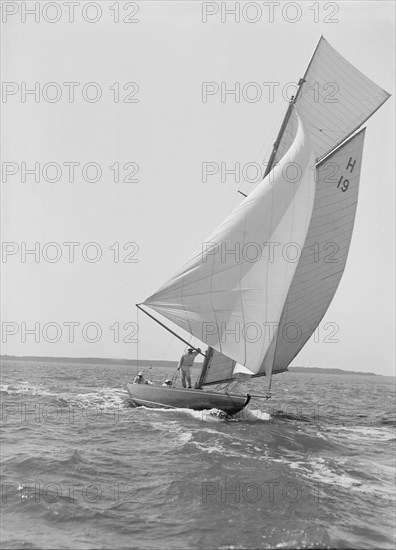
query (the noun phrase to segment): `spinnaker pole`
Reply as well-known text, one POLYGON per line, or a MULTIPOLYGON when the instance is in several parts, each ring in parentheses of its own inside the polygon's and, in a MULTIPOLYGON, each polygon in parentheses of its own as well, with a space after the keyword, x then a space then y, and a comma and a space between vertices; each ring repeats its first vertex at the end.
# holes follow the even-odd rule
POLYGON ((173 335, 175 336, 187 345, 202 355, 206 358, 206 354, 201 351, 200 351, 186 340, 166 326, 166 325, 157 319, 152 315, 146 311, 141 307, 141 304, 135 304, 137 308, 143 312, 148 316, 155 321, 173 335))

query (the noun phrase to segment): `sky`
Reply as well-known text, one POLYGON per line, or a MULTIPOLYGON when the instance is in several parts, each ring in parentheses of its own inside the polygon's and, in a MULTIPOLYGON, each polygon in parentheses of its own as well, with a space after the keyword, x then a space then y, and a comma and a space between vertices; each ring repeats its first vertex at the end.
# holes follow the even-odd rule
POLYGON ((358 209, 347 265, 337 293, 315 335, 291 365, 328 367, 394 375, 394 19, 395 2, 252 2, 202 2, 180 0, 176 2, 91 2, 65 3, 2 2, 2 104, 2 354, 17 355, 177 360, 185 346, 136 310, 135 306, 158 289, 182 264, 239 202, 238 188, 247 193, 252 187, 242 169, 248 163, 266 160, 287 107, 288 84, 299 80, 321 35, 361 71, 393 96, 367 122, 358 209), (221 102, 222 81, 227 87, 252 83, 262 91, 261 99, 255 102, 228 96, 221 102), (230 167, 238 162, 242 168, 239 183, 234 174, 221 174, 221 166, 230 167), (203 162, 220 167, 216 174, 203 178, 203 162), (213 93, 203 98, 203 83, 211 83, 213 93), (136 322, 140 335, 136 343, 136 322))

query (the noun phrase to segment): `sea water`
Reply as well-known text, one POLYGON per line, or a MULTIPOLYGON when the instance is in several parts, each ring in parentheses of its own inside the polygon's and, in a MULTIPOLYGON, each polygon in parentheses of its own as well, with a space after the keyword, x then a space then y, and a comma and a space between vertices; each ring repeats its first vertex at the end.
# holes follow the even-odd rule
MULTIPOLYGON (((2 548, 154 549, 349 548, 395 548, 395 379, 381 376, 286 373, 274 377, 271 401, 253 399, 248 407, 231 419, 209 411, 147 409, 131 407, 125 387, 137 374, 134 367, 100 364, 8 360, 2 362, 2 525, 1 538, 2 548)), ((265 393, 265 379, 246 382, 240 389, 245 392, 265 393)), ((160 380, 174 373, 166 369, 152 368, 147 374, 160 380)))

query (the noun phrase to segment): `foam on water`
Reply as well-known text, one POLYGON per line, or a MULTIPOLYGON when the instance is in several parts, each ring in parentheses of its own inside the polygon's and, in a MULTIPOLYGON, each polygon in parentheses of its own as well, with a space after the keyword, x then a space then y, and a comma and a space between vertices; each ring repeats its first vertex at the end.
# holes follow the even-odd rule
MULTIPOLYGON (((394 434, 390 423, 394 419, 391 381, 380 377, 353 377, 353 388, 347 383, 350 378, 333 375, 310 376, 293 373, 274 379, 274 407, 262 411, 254 402, 232 418, 215 411, 196 411, 188 409, 151 409, 129 407, 125 383, 131 378, 129 367, 113 365, 106 366, 7 361, 2 367, 4 403, 10 405, 10 416, 4 416, 2 428, 7 442, 3 464, 3 479, 11 488, 2 507, 5 524, 5 547, 29 547, 30 542, 39 547, 130 548, 131 544, 143 548, 292 548, 394 548, 393 528, 394 524, 394 434), (26 480, 40 484, 40 500, 20 489, 26 480), (288 500, 283 494, 289 483, 291 488, 297 484, 304 497, 294 503, 292 490, 288 500), (48 416, 35 417, 35 403, 48 405, 48 416), (203 502, 203 483, 207 483, 218 492, 203 502), (262 496, 252 503, 255 492, 244 492, 244 485, 262 488, 262 496), (22 412, 26 404, 28 411, 27 421, 19 413, 11 415, 17 405, 22 412), (241 492, 239 501, 224 491, 238 488, 241 492), (274 502, 267 499, 270 483, 274 483, 274 502), (75 488, 75 500, 67 499, 70 485, 75 488), (102 496, 95 498, 94 485, 102 488, 102 496), (63 411, 58 423, 53 405, 63 411), (106 409, 103 419, 92 410, 106 409), (138 503, 132 498, 138 487, 138 503), (374 389, 379 399, 372 399, 374 389), (63 494, 56 495, 60 485, 63 494)), ((158 378, 164 377, 165 371, 158 369, 158 378)), ((248 391, 258 382, 252 381, 248 391)))
POLYGON ((29 385, 29 382, 26 382, 18 384, 0 384, 0 391, 4 392, 11 396, 22 395, 29 395, 36 396, 38 395, 51 397, 55 397, 60 394, 48 390, 47 386, 41 385, 29 385))
POLYGON ((215 409, 198 411, 193 409, 185 408, 160 408, 162 407, 151 408, 143 406, 139 406, 138 409, 143 410, 148 413, 154 415, 159 413, 164 416, 164 422, 168 416, 177 415, 178 417, 181 413, 204 422, 218 422, 224 420, 224 413, 215 409))
POLYGON ((254 422, 261 421, 267 422, 273 420, 270 414, 259 409, 253 409, 246 407, 243 409, 233 417, 237 420, 245 420, 254 422))
POLYGON ((83 393, 73 393, 62 391, 49 390, 45 385, 32 385, 27 382, 19 384, 1 384, 0 391, 6 393, 10 396, 27 396, 47 398, 52 398, 52 400, 61 400, 62 402, 71 406, 86 408, 92 407, 106 409, 124 407, 124 403, 127 396, 127 392, 123 390, 107 387, 98 388, 94 391, 83 393))
POLYGON ((182 447, 191 441, 193 435, 192 431, 184 429, 180 424, 175 421, 169 421, 165 424, 161 422, 150 422, 151 427, 157 430, 162 433, 162 436, 165 436, 168 442, 169 442, 173 435, 176 438, 171 441, 178 444, 178 448, 182 447))
MULTIPOLYGON (((209 454, 217 454, 229 458, 233 457, 236 458, 242 458, 248 456, 248 454, 241 450, 233 450, 223 445, 219 442, 204 442, 193 441, 190 443, 202 452, 209 454)), ((261 459, 261 456, 256 458, 261 459)))
POLYGON ((365 442, 372 443, 384 441, 392 441, 395 436, 394 430, 390 427, 385 426, 381 427, 373 426, 332 426, 327 429, 330 431, 336 432, 338 437, 342 439, 346 439, 349 441, 365 442))
POLYGON ((97 389, 96 391, 66 396, 67 399, 70 404, 79 407, 99 407, 105 409, 110 409, 116 407, 124 407, 124 403, 127 396, 127 392, 117 389, 108 387, 97 389))
POLYGON ((217 409, 205 410, 197 410, 186 408, 151 408, 140 405, 139 409, 155 414, 158 413, 169 415, 182 413, 201 421, 209 423, 218 422, 255 422, 253 423, 262 422, 268 422, 272 419, 271 415, 258 409, 250 409, 247 407, 243 409, 234 415, 230 416, 223 412, 217 409))

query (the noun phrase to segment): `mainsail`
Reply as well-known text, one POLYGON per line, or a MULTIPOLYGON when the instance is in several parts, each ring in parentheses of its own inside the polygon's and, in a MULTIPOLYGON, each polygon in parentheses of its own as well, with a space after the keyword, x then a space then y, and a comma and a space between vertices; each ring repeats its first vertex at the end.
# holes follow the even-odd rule
POLYGON ((309 339, 321 321, 333 298, 344 270, 351 240, 357 204, 365 130, 364 128, 317 165, 317 183, 313 211, 302 253, 285 303, 277 333, 268 351, 260 371, 264 373, 269 370, 277 371, 288 366, 309 339))
POLYGON ((143 303, 210 346, 199 385, 226 381, 237 372, 247 372, 255 377, 284 371, 312 334, 330 305, 344 270, 352 234, 357 202, 364 136, 364 131, 352 135, 390 96, 349 63, 322 36, 295 96, 290 104, 272 153, 267 176, 207 239, 174 276, 143 303))

